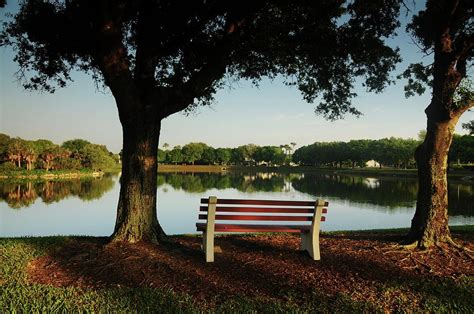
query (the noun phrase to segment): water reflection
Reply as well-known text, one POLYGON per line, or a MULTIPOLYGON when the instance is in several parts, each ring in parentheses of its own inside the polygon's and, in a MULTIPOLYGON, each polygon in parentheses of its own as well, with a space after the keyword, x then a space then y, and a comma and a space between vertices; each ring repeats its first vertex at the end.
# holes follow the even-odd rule
MULTIPOLYGON (((222 190, 232 188, 245 193, 268 192, 287 192, 293 189, 297 191, 316 197, 324 197, 345 200, 357 205, 372 205, 383 211, 389 212, 405 208, 410 211, 416 204, 418 185, 416 179, 394 178, 377 178, 350 176, 323 173, 305 174, 257 173, 229 173, 225 174, 205 173, 186 174, 176 173, 167 173, 158 175, 158 186, 169 185, 175 190, 180 190, 190 193, 203 193, 212 189, 222 190)), ((449 214, 454 215, 474 216, 474 185, 467 183, 450 183, 448 191, 449 203, 449 214)))
POLYGON ((333 174, 308 174, 301 178, 292 180, 292 185, 296 190, 316 196, 322 195, 340 199, 348 200, 353 203, 362 204, 383 206, 388 210, 401 207, 412 207, 416 204, 417 189, 418 189, 416 180, 387 178, 381 179, 350 176, 345 176, 333 174))
MULTIPOLYGON (((203 194, 211 190, 225 190, 232 189, 245 194, 264 193, 275 193, 275 197, 293 191, 303 193, 313 198, 322 197, 347 201, 357 207, 372 207, 385 212, 391 212, 401 209, 412 210, 416 204, 417 188, 417 181, 412 179, 390 178, 379 178, 361 177, 322 173, 306 174, 256 173, 196 173, 192 174, 172 173, 159 173, 158 178, 158 185, 164 193, 175 194, 180 191, 190 194, 203 194)), ((38 199, 47 204, 58 202, 71 197, 76 197, 83 201, 97 200, 114 188, 116 180, 113 175, 108 174, 101 178, 91 178, 78 180, 36 181, 0 181, 0 202, 6 202, 10 208, 17 209, 29 207, 38 199)), ((474 185, 466 183, 449 183, 449 211, 450 215, 474 216, 474 185)))
POLYGON ((245 193, 268 192, 283 192, 289 189, 290 183, 293 178, 300 178, 303 174, 289 174, 285 175, 277 173, 227 173, 223 174, 209 173, 196 173, 192 174, 172 173, 158 174, 158 187, 166 184, 170 185, 174 190, 182 190, 188 193, 202 193, 212 189, 222 190, 232 188, 245 193))
POLYGON ((41 199, 43 203, 48 204, 59 202, 70 197, 76 197, 83 201, 88 201, 100 199, 106 193, 112 189, 114 185, 114 181, 112 175, 107 174, 100 178, 92 178, 69 180, 63 180, 41 181, 43 180, 29 181, 24 180, 16 181, 0 181, 0 201, 6 202, 10 208, 19 209, 31 206, 37 199, 41 199))
MULTIPOLYGON (((158 178, 158 218, 167 234, 196 233, 195 226, 197 218, 199 198, 214 195, 223 198, 237 198, 310 200, 321 197, 329 199, 331 203, 327 221, 323 224, 323 231, 408 227, 412 217, 416 201, 417 181, 412 179, 390 178, 368 178, 319 173, 305 174, 259 173, 232 173, 220 174, 197 173, 193 174, 159 173, 158 178)), ((64 234, 107 236, 111 234, 114 227, 120 184, 117 176, 107 175, 102 178, 77 180, 37 181, 10 181, 0 180, 0 237, 23 236, 42 236, 64 234)), ((474 224, 474 183, 455 182, 449 184, 450 224, 474 224)))

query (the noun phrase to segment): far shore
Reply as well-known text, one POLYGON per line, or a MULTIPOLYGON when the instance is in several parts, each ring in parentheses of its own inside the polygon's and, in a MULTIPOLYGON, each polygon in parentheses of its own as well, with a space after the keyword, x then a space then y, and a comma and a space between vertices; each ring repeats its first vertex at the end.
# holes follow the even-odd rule
MULTIPOLYGON (((267 173, 271 172, 278 173, 323 173, 353 176, 374 177, 395 177, 417 179, 417 169, 374 168, 324 168, 309 166, 251 166, 229 165, 182 165, 160 164, 158 167, 158 173, 219 173, 240 172, 251 173, 262 172, 267 173)), ((0 172, 0 179, 23 179, 30 180, 41 179, 45 180, 56 179, 71 179, 91 177, 97 178, 103 176, 105 173, 114 172, 120 173, 120 168, 110 170, 101 170, 97 171, 89 170, 70 170, 52 171, 38 170, 34 170, 30 172, 25 170, 4 173, 0 172)), ((448 173, 448 178, 468 182, 474 182, 474 171, 466 170, 450 170, 448 173)))
POLYGON ((104 175, 104 171, 91 171, 63 172, 65 171, 57 172, 48 172, 44 171, 38 172, 37 171, 30 174, 24 171, 17 173, 13 172, 7 173, 0 173, 0 179, 29 179, 27 180, 42 179, 46 180, 53 179, 73 179, 85 177, 100 177, 104 175))
MULTIPOLYGON (((232 165, 228 166, 220 165, 178 165, 160 164, 158 167, 158 172, 163 173, 175 172, 184 173, 214 173, 237 172, 267 172, 290 173, 325 173, 358 176, 391 177, 417 178, 417 169, 374 168, 322 168, 310 166, 298 166, 294 167, 288 166, 273 167, 263 166, 238 166, 232 165)), ((449 178, 467 181, 474 181, 474 171, 464 170, 451 170, 447 173, 449 178)))

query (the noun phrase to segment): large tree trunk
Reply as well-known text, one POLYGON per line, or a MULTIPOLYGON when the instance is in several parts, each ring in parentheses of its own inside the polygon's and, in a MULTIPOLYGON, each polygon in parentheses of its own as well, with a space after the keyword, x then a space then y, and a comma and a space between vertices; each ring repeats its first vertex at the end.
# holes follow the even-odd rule
POLYGON ((411 227, 408 237, 408 241, 413 242, 418 242, 418 247, 424 249, 441 242, 445 242, 450 240, 450 233, 448 225, 448 187, 447 178, 448 156, 450 146, 453 138, 455 127, 463 111, 453 112, 448 112, 441 110, 439 104, 435 107, 436 102, 432 102, 432 104, 427 108, 426 113, 428 118, 427 131, 424 142, 417 148, 415 156, 418 169, 419 188, 415 214, 412 220, 411 227))
POLYGON ((136 242, 143 241, 155 243, 164 238, 165 235, 157 219, 156 201, 157 199, 157 159, 158 143, 160 131, 160 122, 150 121, 145 121, 148 119, 136 119, 141 122, 136 122, 131 125, 123 125, 123 132, 122 171, 121 184, 115 229, 111 240, 118 241, 136 242))

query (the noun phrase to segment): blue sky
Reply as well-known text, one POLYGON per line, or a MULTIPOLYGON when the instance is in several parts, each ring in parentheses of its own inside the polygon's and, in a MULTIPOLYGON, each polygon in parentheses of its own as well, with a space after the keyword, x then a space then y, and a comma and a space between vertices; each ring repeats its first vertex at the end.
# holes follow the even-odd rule
MULTIPOLYGON (((360 86, 355 90, 359 95, 353 102, 364 115, 358 118, 349 115, 343 120, 332 122, 314 114, 314 105, 304 102, 297 89, 284 86, 279 79, 274 81, 264 80, 257 89, 244 81, 219 91, 216 96, 216 103, 210 107, 202 107, 188 116, 178 113, 164 120, 162 124, 160 144, 181 145, 194 141, 201 141, 216 147, 233 147, 249 143, 261 145, 277 145, 297 142, 297 147, 319 141, 329 141, 357 139, 375 139, 392 136, 416 139, 418 132, 426 127, 425 107, 429 104, 430 94, 405 99, 403 91, 403 80, 389 87, 381 94, 367 94, 360 86)), ((13 52, 8 48, 0 48, 0 132, 28 139, 47 138, 59 144, 68 139, 83 138, 95 143, 105 144, 112 151, 117 152, 121 149, 122 133, 114 100, 109 91, 98 90, 92 78, 82 73, 73 73, 74 82, 53 94, 26 91, 16 82, 15 73, 18 69, 13 62, 13 52)), ((429 58, 420 54, 402 25, 398 32, 399 36, 389 42, 394 46, 400 46, 403 61, 392 75, 399 74, 409 63, 422 59, 429 63, 429 58)), ((456 132, 462 134, 466 133, 461 127, 462 123, 474 119, 474 112, 467 112, 460 120, 456 132)), ((3 12, 14 11, 17 6, 16 1, 9 1, 3 12)))

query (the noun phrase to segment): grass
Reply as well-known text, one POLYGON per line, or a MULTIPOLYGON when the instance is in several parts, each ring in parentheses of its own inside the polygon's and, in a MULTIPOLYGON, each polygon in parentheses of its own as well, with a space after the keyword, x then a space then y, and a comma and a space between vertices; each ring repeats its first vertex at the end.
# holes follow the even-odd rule
MULTIPOLYGON (((191 296, 174 292, 171 288, 163 287, 158 289, 117 287, 104 289, 84 289, 73 287, 60 288, 46 285, 28 283, 26 270, 28 263, 35 258, 44 254, 67 241, 71 237, 38 237, 34 238, 0 238, 0 308, 2 312, 96 312, 146 312, 191 313, 206 311, 215 312, 267 312, 271 313, 306 312, 316 312, 320 313, 337 312, 351 313, 356 312, 384 313, 383 302, 373 300, 357 301, 349 295, 341 293, 333 296, 324 295, 321 291, 314 291, 303 302, 291 287, 284 291, 274 292, 279 294, 278 298, 269 300, 258 296, 250 297, 237 297, 216 302, 217 306, 209 309, 205 304, 196 302, 191 296)), ((473 277, 466 276, 457 281, 448 278, 419 281, 411 281, 404 279, 379 285, 381 294, 386 298, 393 300, 399 307, 396 311, 405 312, 474 312, 474 282, 473 277)), ((474 234, 474 226, 458 226, 450 228, 455 232, 474 234)), ((366 232, 393 233, 405 233, 408 229, 392 229, 388 230, 371 230, 366 232)), ((363 233, 367 231, 351 231, 343 233, 363 233)))
POLYGON ((46 312, 83 311, 90 312, 94 311, 107 312, 136 312, 139 308, 140 312, 153 312, 161 308, 166 309, 170 312, 190 312, 194 309, 193 302, 189 297, 176 294, 171 290, 165 288, 161 289, 153 289, 145 288, 135 289, 120 287, 110 289, 92 290, 86 290, 74 287, 60 288, 45 285, 29 284, 27 280, 26 268, 29 262, 36 257, 47 253, 48 250, 65 242, 69 237, 46 237, 42 238, 32 238, 0 239, 0 310, 8 312, 46 312))

